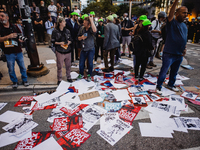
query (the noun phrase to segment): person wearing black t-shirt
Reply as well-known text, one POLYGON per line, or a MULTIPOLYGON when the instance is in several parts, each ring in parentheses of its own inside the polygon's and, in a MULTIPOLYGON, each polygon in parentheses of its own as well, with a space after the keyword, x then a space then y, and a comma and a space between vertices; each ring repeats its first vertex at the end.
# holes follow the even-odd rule
POLYGON ((41 42, 46 42, 42 40, 45 39, 43 37, 44 33, 43 20, 40 18, 38 13, 36 13, 36 18, 34 22, 35 26, 35 28, 38 38, 38 42, 43 43, 41 42))

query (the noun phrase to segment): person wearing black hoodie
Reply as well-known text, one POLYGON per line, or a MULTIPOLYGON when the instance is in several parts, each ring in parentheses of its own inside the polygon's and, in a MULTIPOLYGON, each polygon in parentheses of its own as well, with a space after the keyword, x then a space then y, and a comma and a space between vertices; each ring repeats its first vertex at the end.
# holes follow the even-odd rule
POLYGON ((141 41, 141 47, 139 51, 138 50, 136 54, 135 55, 136 59, 136 63, 134 68, 135 72, 135 78, 138 79, 138 77, 140 82, 141 80, 142 82, 143 78, 146 68, 146 64, 147 66, 148 59, 151 55, 150 51, 154 49, 153 45, 152 44, 152 36, 149 31, 149 26, 150 28, 151 23, 149 19, 147 19, 143 21, 142 26, 138 31, 138 35, 140 36, 142 40, 141 41), (139 72, 139 68, 140 64, 141 66, 140 74, 137 72, 139 72))

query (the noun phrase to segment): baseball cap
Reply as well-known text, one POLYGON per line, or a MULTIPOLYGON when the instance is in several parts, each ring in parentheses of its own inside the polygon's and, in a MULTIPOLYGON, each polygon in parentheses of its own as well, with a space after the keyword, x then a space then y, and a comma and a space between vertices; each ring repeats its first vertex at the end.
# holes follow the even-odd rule
POLYGON ((73 15, 71 16, 75 15, 79 16, 80 15, 76 12, 73 12, 69 15, 73 15))
POLYGON ((103 22, 103 19, 99 19, 98 22, 103 22))
POLYGON ((141 15, 139 18, 139 20, 143 20, 143 21, 147 19, 147 16, 145 15, 141 15))
POLYGON ((150 20, 149 19, 145 19, 142 24, 144 26, 151 25, 152 24, 150 20))
POLYGON ((109 21, 113 21, 113 19, 114 19, 112 15, 110 15, 105 19, 111 20, 109 21))
POLYGON ((117 15, 116 14, 112 14, 113 18, 117 18, 117 15))
POLYGON ((83 14, 81 18, 84 20, 84 18, 88 17, 87 13, 86 15, 85 13, 84 16, 83 14))
POLYGON ((96 12, 92 11, 91 10, 90 15, 95 15, 95 13, 96 12))

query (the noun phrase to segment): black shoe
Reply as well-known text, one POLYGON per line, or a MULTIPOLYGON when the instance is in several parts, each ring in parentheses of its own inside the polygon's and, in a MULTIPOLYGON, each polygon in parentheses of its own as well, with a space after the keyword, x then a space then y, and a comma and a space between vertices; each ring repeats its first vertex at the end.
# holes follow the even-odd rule
POLYGON ((135 76, 135 79, 138 80, 139 78, 139 76, 135 76))
POLYGON ((109 69, 111 72, 115 70, 114 69, 113 67, 109 67, 109 69))
POLYGON ((49 48, 52 48, 52 46, 49 46, 49 48))
POLYGON ((129 58, 132 58, 131 55, 132 54, 129 54, 129 58))
POLYGON ((58 81, 57 84, 58 85, 62 82, 60 81, 58 81))
POLYGON ((122 53, 121 56, 125 56, 125 53, 122 53))
POLYGON ((148 69, 152 69, 153 67, 148 65, 148 63, 146 67, 148 69))
POLYGON ((149 63, 149 66, 156 67, 158 65, 155 65, 151 60, 149 63))
POLYGON ((67 79, 68 82, 72 83, 73 82, 72 79, 67 79))
POLYGON ((139 78, 138 82, 139 81, 140 82, 144 80, 144 78, 139 78))
POLYGON ((108 69, 104 69, 101 71, 106 72, 110 72, 110 70, 108 69))
POLYGON ((17 82, 13 82, 12 88, 15 89, 17 89, 18 85, 18 83, 17 82))
POLYGON ((27 81, 24 82, 23 80, 22 84, 26 87, 29 86, 29 82, 27 81))

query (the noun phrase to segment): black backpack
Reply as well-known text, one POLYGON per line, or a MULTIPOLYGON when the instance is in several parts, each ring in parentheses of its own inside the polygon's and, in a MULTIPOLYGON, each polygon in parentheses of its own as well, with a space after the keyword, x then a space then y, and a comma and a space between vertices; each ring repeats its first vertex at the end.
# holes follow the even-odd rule
POLYGON ((133 53, 135 55, 140 51, 143 45, 143 40, 141 36, 139 35, 135 35, 133 39, 132 37, 131 43, 129 44, 129 48, 133 53))

